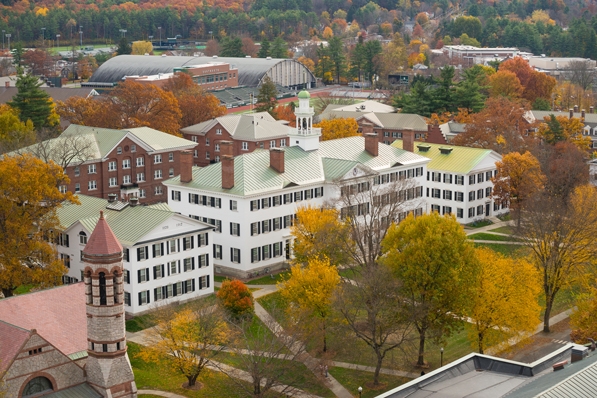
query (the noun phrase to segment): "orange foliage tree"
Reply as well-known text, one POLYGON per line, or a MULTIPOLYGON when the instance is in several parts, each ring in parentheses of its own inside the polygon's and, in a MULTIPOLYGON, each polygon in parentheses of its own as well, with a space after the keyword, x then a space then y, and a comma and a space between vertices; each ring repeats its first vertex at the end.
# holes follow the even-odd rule
POLYGON ((465 132, 454 137, 453 144, 471 147, 491 149, 499 153, 504 154, 515 151, 524 151, 534 138, 526 135, 526 130, 533 128, 524 117, 529 108, 526 102, 521 103, 504 97, 488 98, 485 104, 485 108, 478 113, 471 115, 470 120, 466 127, 465 132))
POLYGON ((296 127, 296 117, 292 105, 278 105, 274 110, 274 115, 277 120, 285 120, 289 122, 288 126, 296 127))
POLYGON ((226 114, 227 110, 214 95, 205 91, 192 80, 191 76, 185 73, 176 73, 168 82, 164 87, 164 90, 172 93, 177 99, 182 116, 181 119, 181 127, 186 127, 200 123, 226 114))
POLYGON ((73 123, 90 126, 119 129, 147 126, 174 135, 179 135, 180 124, 182 115, 177 100, 172 93, 167 92, 152 84, 143 84, 131 81, 125 81, 112 91, 109 96, 104 96, 99 99, 75 97, 71 97, 65 102, 59 101, 56 107, 56 111, 63 119, 73 123))
POLYGON ((556 80, 552 77, 532 69, 527 61, 521 57, 516 57, 511 59, 507 60, 500 64, 499 71, 508 71, 514 73, 518 78, 523 88, 521 96, 531 102, 532 102, 539 98, 549 99, 556 85, 556 80))
POLYGON ((490 93, 492 97, 504 96, 513 99, 517 99, 521 97, 524 89, 515 73, 506 70, 504 71, 501 70, 489 77, 490 87, 490 93))
POLYGON ((321 140, 323 141, 354 136, 359 135, 358 129, 358 125, 355 118, 335 118, 333 119, 322 120, 320 123, 314 125, 314 127, 321 128, 322 132, 321 140))
POLYGON ((247 286, 241 281, 236 279, 234 280, 225 280, 222 284, 220 289, 216 295, 221 305, 235 318, 240 318, 252 314, 254 310, 254 303, 252 294, 247 286))

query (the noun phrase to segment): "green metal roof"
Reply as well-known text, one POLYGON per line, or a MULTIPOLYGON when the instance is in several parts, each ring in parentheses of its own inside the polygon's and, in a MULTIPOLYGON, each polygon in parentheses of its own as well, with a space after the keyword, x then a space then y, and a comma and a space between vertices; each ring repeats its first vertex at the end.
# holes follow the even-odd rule
POLYGON ((221 162, 203 168, 193 167, 193 180, 188 183, 181 183, 179 176, 163 182, 168 186, 183 186, 207 191, 227 193, 240 196, 248 196, 285 188, 291 185, 304 185, 327 181, 333 181, 342 176, 354 167, 358 165, 374 170, 382 170, 390 168, 398 164, 422 164, 429 160, 424 157, 383 144, 378 144, 378 156, 373 156, 365 151, 364 137, 358 136, 320 142, 318 150, 306 151, 297 146, 284 148, 285 155, 285 173, 280 173, 269 167, 270 157, 268 150, 258 150, 234 158, 235 186, 231 189, 222 189, 221 162))
POLYGON ((88 357, 88 353, 87 350, 82 350, 84 351, 80 351, 69 354, 68 357, 72 360, 77 360, 79 359, 88 357))
MULTIPOLYGON (((109 204, 107 200, 83 195, 78 195, 81 205, 66 203, 57 210, 57 216, 62 227, 65 231, 78 221, 89 231, 93 231, 99 218, 99 211, 103 209, 105 218, 111 228, 121 244, 125 246, 132 246, 139 241, 143 237, 168 219, 177 214, 170 210, 161 209, 156 206, 144 206, 138 205, 133 207, 127 206, 119 211, 105 207, 109 204)), ((191 221, 203 225, 205 229, 213 227, 195 220, 191 221)))
POLYGON ((309 99, 310 97, 310 93, 308 91, 304 90, 303 89, 300 93, 299 91, 298 98, 301 99, 309 99))
MULTIPOLYGON (((462 174, 467 174, 475 168, 475 166, 492 153, 498 154, 490 150, 486 149, 472 148, 460 146, 451 146, 443 144, 436 144, 424 142, 415 142, 415 153, 431 159, 427 166, 431 170, 439 170, 452 172, 462 174), (452 148, 452 151, 448 154, 441 153, 440 148, 452 148), (421 151, 417 146, 429 146, 429 151, 421 151)), ((402 148, 403 140, 395 140, 391 145, 396 148, 402 148)))

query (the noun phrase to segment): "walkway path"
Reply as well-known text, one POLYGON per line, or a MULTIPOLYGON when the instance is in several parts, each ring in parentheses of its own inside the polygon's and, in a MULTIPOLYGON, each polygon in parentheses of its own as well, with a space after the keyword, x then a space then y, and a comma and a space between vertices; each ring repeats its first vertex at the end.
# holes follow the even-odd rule
POLYGON ((170 398, 187 398, 187 397, 173 393, 155 390, 138 390, 138 395, 142 395, 143 394, 147 395, 151 395, 170 398))

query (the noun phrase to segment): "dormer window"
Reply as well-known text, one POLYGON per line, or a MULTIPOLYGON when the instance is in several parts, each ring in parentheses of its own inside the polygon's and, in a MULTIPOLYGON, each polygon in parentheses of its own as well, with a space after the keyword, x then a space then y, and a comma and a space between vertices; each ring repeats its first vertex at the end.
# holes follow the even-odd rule
POLYGON ((79 234, 80 245, 81 244, 87 244, 87 236, 85 232, 81 231, 79 234))

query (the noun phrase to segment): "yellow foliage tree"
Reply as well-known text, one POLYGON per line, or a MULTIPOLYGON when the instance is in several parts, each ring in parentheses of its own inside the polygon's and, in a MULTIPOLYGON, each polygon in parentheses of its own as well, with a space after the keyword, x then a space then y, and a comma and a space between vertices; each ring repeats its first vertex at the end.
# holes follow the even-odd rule
POLYGON ((35 139, 34 127, 31 119, 24 122, 19 119, 19 111, 5 104, 1 104, 0 107, 0 153, 11 151, 34 143, 35 139))
POLYGON ((151 54, 153 50, 153 47, 151 42, 147 41, 136 41, 132 43, 132 54, 134 55, 138 55, 151 54))
POLYGON ((167 360, 173 370, 181 374, 187 378, 189 386, 194 386, 198 377, 210 360, 222 350, 229 338, 229 329, 220 312, 200 302, 197 308, 189 307, 174 313, 172 307, 167 307, 158 311, 156 315, 157 323, 154 327, 147 329, 148 344, 143 347, 138 356, 146 361, 158 363, 163 360, 167 360))
POLYGON ((492 97, 504 96, 513 99, 517 99, 521 97, 524 89, 515 73, 506 70, 502 71, 501 70, 489 77, 490 87, 490 93, 492 97))
POLYGON ((591 137, 583 135, 584 125, 580 119, 561 116, 550 115, 545 117, 545 122, 539 125, 538 133, 545 141, 551 144, 554 144, 559 141, 567 141, 575 145, 581 150, 588 151, 591 146, 591 137))
POLYGON ((335 266, 331 265, 327 257, 309 259, 305 268, 298 264, 292 265, 288 279, 278 284, 280 291, 282 297, 290 303, 289 312, 298 312, 309 315, 313 320, 318 318, 323 336, 323 351, 327 352, 327 346, 326 323, 331 311, 332 296, 340 281, 340 277, 335 266))
POLYGON ((588 338, 595 338, 597 335, 597 317, 594 316, 597 311, 597 281, 592 277, 592 285, 588 287, 587 291, 581 294, 576 301, 577 310, 570 314, 571 338, 573 341, 579 344, 585 344, 588 338))
POLYGON ((0 262, 0 287, 5 297, 12 296, 14 289, 20 285, 33 283, 43 286, 53 286, 61 284, 61 278, 67 270, 59 259, 53 247, 48 241, 49 234, 60 226, 56 216, 56 210, 64 200, 74 203, 79 203, 71 193, 60 193, 58 186, 68 184, 69 180, 61 167, 52 162, 48 164, 29 155, 21 156, 5 156, 0 162, 0 191, 3 197, 0 203, 0 262))
POLYGON ((315 64, 313 60, 307 57, 303 56, 302 56, 297 59, 298 63, 299 62, 309 69, 312 72, 316 71, 315 70, 315 64))
POLYGON ((501 161, 496 162, 497 174, 492 180, 494 184, 494 190, 493 194, 500 202, 509 204, 511 208, 517 213, 518 224, 520 225, 520 215, 521 207, 530 197, 543 188, 545 181, 545 176, 542 171, 539 161, 528 151, 523 154, 514 152, 504 155, 501 161))
POLYGON ((291 233, 295 238, 293 248, 296 263, 306 264, 310 258, 327 258, 333 265, 340 265, 346 262, 347 256, 344 246, 349 243, 349 227, 347 223, 340 219, 340 215, 337 209, 333 208, 321 208, 308 205, 303 207, 299 207, 296 212, 297 218, 295 224, 291 228, 291 233))
POLYGON ((324 28, 323 34, 323 38, 327 40, 331 39, 334 36, 333 33, 332 29, 328 26, 324 28))
POLYGON ((482 355, 487 347, 501 343, 519 334, 532 332, 539 322, 540 310, 538 299, 541 289, 539 275, 534 265, 525 259, 512 259, 487 248, 477 248, 476 252, 480 267, 479 274, 474 287, 474 291, 469 317, 472 318, 473 326, 469 331, 470 340, 482 355))
POLYGON ((358 125, 355 118, 334 118, 332 119, 323 120, 319 123, 313 126, 317 128, 321 128, 322 132, 321 140, 323 141, 335 139, 342 138, 350 137, 359 135, 358 129, 358 125))
POLYGON ((548 12, 543 10, 534 10, 532 13, 531 20, 533 23, 542 22, 547 25, 555 25, 555 20, 551 19, 548 12))

